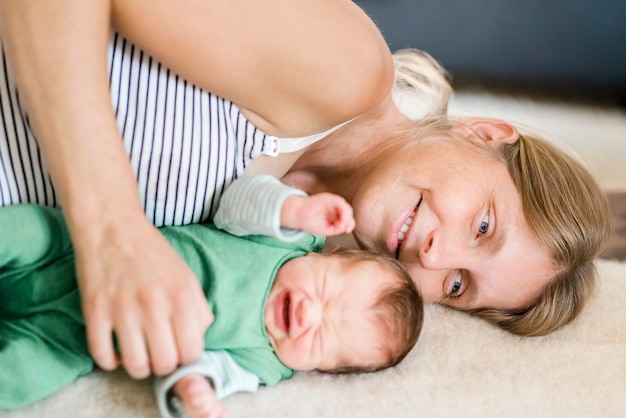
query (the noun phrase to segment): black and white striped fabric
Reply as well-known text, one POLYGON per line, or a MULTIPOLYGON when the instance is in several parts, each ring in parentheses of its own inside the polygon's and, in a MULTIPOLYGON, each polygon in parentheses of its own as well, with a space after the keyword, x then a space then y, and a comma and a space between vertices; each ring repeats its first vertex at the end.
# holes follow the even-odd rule
MULTIPOLYGON (((133 170, 137 178, 140 196, 147 216, 157 226, 195 223, 212 219, 222 192, 229 183, 243 173, 250 161, 275 146, 275 138, 267 136, 248 122, 233 103, 204 91, 185 81, 118 34, 112 32, 109 49, 109 76, 112 102, 133 170)), ((29 127, 28 117, 21 106, 19 96, 7 65, 5 53, 2 49, 0 92, 0 111, 2 118, 2 127, 0 131, 0 205, 23 203, 36 203, 51 206, 60 206, 35 138, 29 127)))

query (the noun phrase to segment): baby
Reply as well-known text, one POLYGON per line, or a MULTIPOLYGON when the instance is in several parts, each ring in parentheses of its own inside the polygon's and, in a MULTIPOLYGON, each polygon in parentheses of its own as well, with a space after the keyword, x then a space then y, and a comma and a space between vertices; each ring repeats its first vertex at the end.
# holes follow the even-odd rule
MULTIPOLYGON (((165 400, 169 388, 177 382, 175 391, 182 401, 185 413, 191 416, 217 416, 222 410, 216 399, 238 390, 253 390, 261 384, 272 385, 292 375, 294 370, 349 371, 371 371, 390 366, 400 361, 417 341, 422 321, 422 303, 413 283, 402 267, 389 258, 355 251, 321 254, 323 238, 294 232, 292 244, 263 236, 237 237, 218 230, 213 224, 162 228, 161 232, 188 263, 199 279, 216 318, 205 336, 206 351, 201 362, 183 368, 173 375, 158 382, 163 415, 179 412, 165 400), (210 414, 197 406, 198 399, 212 406, 210 414)), ((93 362, 88 352, 75 277, 71 244, 60 210, 31 205, 0 208, 0 341, 0 409, 13 409, 32 403, 56 391, 93 369, 93 362)), ((350 226, 337 212, 323 218, 350 226)), ((310 196, 311 202, 319 204, 320 196, 310 196)))
MULTIPOLYGON (((420 299, 410 278, 389 258, 353 250, 343 250, 332 254, 322 255, 314 253, 291 259, 279 268, 262 310, 263 331, 258 320, 256 333, 262 346, 269 339, 269 345, 265 347, 276 359, 263 358, 252 350, 264 350, 260 347, 245 347, 242 353, 228 345, 213 345, 218 354, 231 356, 241 370, 233 372, 215 364, 220 358, 209 356, 208 351, 200 362, 183 367, 171 376, 157 383, 157 394, 162 416, 178 416, 178 405, 167 402, 168 389, 178 381, 173 391, 180 398, 185 415, 190 418, 223 416, 225 412, 218 399, 236 391, 255 391, 260 384, 271 385, 291 376, 293 372, 315 370, 332 373, 347 372, 371 372, 395 365, 406 355, 416 342, 422 319, 420 299), (232 380, 242 382, 239 388, 232 387, 232 380), (271 373, 268 369, 271 364, 274 369, 271 373)), ((213 333, 222 325, 220 311, 216 310, 215 321, 207 331, 206 342, 214 341, 213 333)), ((249 316, 258 309, 258 304, 253 304, 247 299, 242 299, 244 315, 249 316)), ((241 323, 233 323, 230 332, 242 333, 241 323)), ((246 291, 240 288, 234 290, 233 299, 246 291)), ((236 309, 232 301, 228 297, 230 309, 236 309)))
MULTIPOLYGON (((332 373, 347 372, 371 372, 395 365, 407 354, 417 340, 422 325, 422 302, 410 278, 400 263, 386 256, 363 251, 340 249, 329 255, 322 255, 312 252, 305 257, 295 258, 280 266, 265 306, 265 327, 274 351, 281 363, 294 370, 315 370, 332 373)), ((354 226, 351 208, 342 197, 326 193, 308 196, 300 190, 288 187, 273 177, 264 175, 242 177, 230 185, 223 196, 214 220, 216 225, 238 235, 267 234, 285 241, 293 241, 303 237, 302 230, 327 235, 351 232, 354 226)), ((245 370, 234 371, 215 366, 215 362, 230 363, 216 357, 228 354, 207 351, 200 362, 182 367, 166 379, 157 381, 157 395, 162 416, 179 415, 182 408, 188 418, 222 417, 226 412, 218 400, 237 390, 255 391, 263 380, 245 370), (241 382, 237 389, 223 380, 241 382)))

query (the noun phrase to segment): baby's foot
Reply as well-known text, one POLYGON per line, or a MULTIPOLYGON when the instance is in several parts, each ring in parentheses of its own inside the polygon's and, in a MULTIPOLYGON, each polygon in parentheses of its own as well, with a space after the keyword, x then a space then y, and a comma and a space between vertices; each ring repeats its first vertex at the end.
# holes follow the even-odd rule
POLYGON ((214 389, 209 382, 204 376, 197 374, 191 374, 181 378, 173 387, 173 392, 181 401, 183 410, 187 418, 226 418, 228 415, 226 410, 222 405, 217 397, 214 389))

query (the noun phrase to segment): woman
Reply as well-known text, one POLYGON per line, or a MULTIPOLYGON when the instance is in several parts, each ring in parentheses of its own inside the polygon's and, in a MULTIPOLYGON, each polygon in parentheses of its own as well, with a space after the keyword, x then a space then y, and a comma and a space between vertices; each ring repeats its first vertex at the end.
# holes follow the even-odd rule
MULTIPOLYGON (((357 222, 355 236, 360 245, 396 255, 410 270, 426 301, 436 301, 483 316, 518 335, 543 335, 571 321, 581 310, 594 284, 593 262, 608 234, 606 205, 596 183, 578 163, 531 135, 522 135, 509 123, 478 118, 455 124, 442 117, 416 124, 399 111, 391 96, 395 66, 383 38, 369 18, 348 0, 289 1, 123 2, 67 0, 63 2, 2 0, 0 11, 3 43, 19 92, 8 82, 2 98, 4 105, 6 135, 3 162, 5 204, 31 201, 63 206, 76 251, 78 274, 92 355, 101 368, 111 369, 119 365, 110 336, 115 331, 125 368, 134 377, 168 373, 178 364, 196 359, 202 349, 202 335, 211 319, 194 276, 152 226, 210 220, 224 186, 242 173, 269 173, 311 193, 325 190, 341 194, 353 205, 357 222), (143 52, 122 38, 112 37, 111 66, 106 63, 110 17, 115 28, 152 55, 143 52), (31 126, 55 186, 46 183, 45 170, 40 176, 35 139, 24 140, 31 126), (22 101, 29 118, 18 118, 22 101)), ((432 92, 434 114, 445 109, 449 91, 438 67, 421 56, 416 68, 407 54, 396 58, 399 85, 413 78, 425 97, 432 92)))

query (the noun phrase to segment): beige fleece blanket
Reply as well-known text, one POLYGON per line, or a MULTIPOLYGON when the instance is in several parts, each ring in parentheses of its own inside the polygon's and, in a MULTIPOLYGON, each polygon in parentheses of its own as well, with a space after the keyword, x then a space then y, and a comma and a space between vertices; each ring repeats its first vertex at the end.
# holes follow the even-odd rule
MULTIPOLYGON (((626 417, 626 262, 600 260, 598 264, 601 286, 583 315, 569 326, 549 336, 524 339, 507 334, 478 319, 435 305, 427 306, 425 326, 417 346, 399 366, 381 373, 353 376, 331 376, 314 373, 301 374, 272 388, 264 388, 254 394, 237 394, 225 400, 232 417, 559 417, 626 417)), ((626 190, 626 114, 620 108, 588 106, 464 92, 457 97, 450 108, 453 113, 473 113, 504 118, 536 126, 579 154, 588 163, 604 187, 611 190, 626 190)), ((0 413, 0 418, 133 417, 158 417, 149 381, 134 382, 120 372, 109 374, 95 372, 53 396, 31 407, 12 413, 0 413)))

